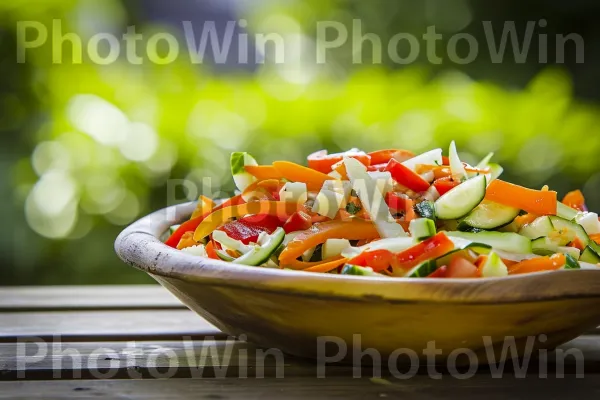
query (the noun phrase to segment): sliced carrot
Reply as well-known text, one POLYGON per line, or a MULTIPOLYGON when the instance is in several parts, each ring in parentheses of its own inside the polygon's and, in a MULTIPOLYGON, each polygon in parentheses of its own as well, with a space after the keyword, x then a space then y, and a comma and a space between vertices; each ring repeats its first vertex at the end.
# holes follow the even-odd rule
POLYGON ((208 242, 208 243, 205 247, 205 248, 208 258, 215 259, 220 259, 217 254, 214 248, 214 244, 212 240, 208 242))
MULTIPOLYGON (((325 265, 325 264, 336 265, 329 268, 329 269, 323 272, 327 272, 346 262, 348 260, 341 256, 336 256, 325 260, 313 262, 308 262, 300 261, 296 259, 291 260, 285 263, 280 263, 282 268, 288 268, 296 270, 308 270, 309 268, 313 268, 325 265)), ((327 269, 329 266, 325 266, 320 269, 327 269)), ((316 272, 320 272, 322 271, 313 271, 316 272)))
POLYGON ((393 158, 399 162, 403 162, 411 158, 415 157, 414 153, 410 151, 402 149, 385 149, 368 153, 371 159, 371 165, 385 164, 393 158))
POLYGON ((557 193, 554 191, 545 191, 535 190, 516 185, 500 180, 496 179, 488 185, 485 198, 492 201, 509 206, 521 209, 534 214, 543 215, 556 215, 557 209, 557 193))
POLYGON ((255 177, 259 180, 274 179, 281 179, 282 177, 281 173, 272 165, 260 165, 258 166, 245 166, 246 173, 247 172, 255 177))
POLYGON ((247 203, 223 208, 214 212, 209 215, 199 224, 194 233, 194 239, 198 241, 207 236, 220 226, 232 218, 239 217, 248 214, 261 214, 276 215, 282 218, 287 218, 297 211, 301 206, 293 202, 263 201, 254 201, 247 203))
POLYGON ((585 199, 582 192, 580 190, 576 190, 570 192, 563 198, 562 203, 570 207, 580 211, 587 211, 587 208, 585 204, 585 199))
POLYGON ((519 216, 518 215, 515 219, 515 224, 516 222, 517 226, 521 227, 534 221, 534 220, 538 218, 538 215, 537 215, 529 213, 519 216))
POLYGON ((328 180, 334 180, 334 178, 326 174, 301 165, 285 161, 277 161, 272 164, 281 174, 285 179, 296 182, 303 182, 307 184, 308 190, 320 190, 324 182, 328 180))
POLYGON ((575 238, 568 246, 576 248, 582 251, 584 250, 586 246, 583 243, 578 237, 575 237, 575 238))
POLYGON ((305 251, 320 244, 325 242, 328 238, 338 238, 351 240, 374 239, 380 237, 373 222, 359 220, 347 221, 334 220, 314 225, 309 229, 297 235, 287 246, 282 252, 279 257, 280 264, 286 265, 302 255, 305 251))
POLYGON ((326 273, 331 271, 336 268, 340 267, 341 265, 345 264, 348 259, 346 258, 340 258, 342 259, 335 260, 328 262, 327 262, 304 269, 305 272, 317 272, 326 273))
POLYGON ((566 264, 566 258, 564 254, 557 253, 549 257, 546 256, 522 261, 509 267, 509 274, 518 274, 557 270, 566 264))
POLYGON ((332 170, 337 172, 341 177, 341 179, 346 180, 350 179, 348 178, 346 170, 345 165, 342 160, 341 162, 338 162, 332 166, 332 170))

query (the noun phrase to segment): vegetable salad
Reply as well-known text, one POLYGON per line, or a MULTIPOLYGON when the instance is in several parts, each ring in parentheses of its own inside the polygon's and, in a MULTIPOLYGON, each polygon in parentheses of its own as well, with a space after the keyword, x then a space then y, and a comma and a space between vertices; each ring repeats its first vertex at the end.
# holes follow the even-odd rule
POLYGON ((191 219, 173 228, 165 244, 191 254, 243 265, 339 274, 420 278, 465 278, 494 277, 563 269, 599 268, 600 259, 600 222, 597 214, 588 211, 581 191, 570 192, 559 203, 556 192, 546 186, 539 190, 527 188, 498 179, 504 169, 492 161, 493 153, 474 166, 461 162, 453 141, 446 157, 439 148, 417 155, 404 149, 388 149, 368 153, 355 149, 333 155, 324 150, 308 155, 307 166, 279 160, 269 165, 260 165, 250 154, 239 152, 231 154, 231 170, 238 194, 218 204, 201 195, 191 219))

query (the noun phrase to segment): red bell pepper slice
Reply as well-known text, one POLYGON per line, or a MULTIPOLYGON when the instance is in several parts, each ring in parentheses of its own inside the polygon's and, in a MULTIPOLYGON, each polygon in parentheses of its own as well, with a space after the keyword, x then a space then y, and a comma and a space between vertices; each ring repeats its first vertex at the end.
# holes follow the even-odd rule
POLYGON ((576 190, 570 192, 566 194, 562 201, 562 203, 570 207, 580 211, 588 211, 587 207, 585 203, 585 198, 580 190, 576 190))
POLYGON ((436 189, 440 195, 442 195, 449 191, 460 184, 461 183, 457 181, 452 179, 452 177, 448 176, 449 177, 445 177, 437 179, 433 182, 433 185, 436 189))
POLYGON ((414 202, 411 198, 404 194, 400 193, 388 192, 385 197, 385 201, 388 206, 392 211, 399 212, 404 212, 405 216, 405 221, 410 221, 416 217, 414 209, 414 202))
POLYGON ((355 151, 351 151, 343 153, 328 154, 327 150, 321 150, 311 154, 307 158, 309 168, 313 169, 326 174, 332 171, 332 166, 338 162, 343 160, 343 157, 350 157, 356 159, 366 166, 371 165, 371 157, 367 154, 361 151, 357 152, 355 151))
POLYGON ((428 260, 440 257, 454 249, 454 245, 444 232, 439 232, 434 236, 406 250, 399 253, 393 253, 387 250, 377 250, 364 252, 352 259, 347 263, 362 266, 369 266, 375 271, 380 271, 386 269, 390 266, 397 268, 408 269, 428 260))
POLYGON ((179 228, 165 241, 165 244, 171 247, 176 248, 182 236, 187 232, 194 231, 203 220, 214 211, 221 209, 225 207, 236 205, 244 203, 244 201, 240 195, 236 195, 217 206, 209 212, 195 218, 189 220, 181 224, 179 228))
POLYGON ((445 265, 443 265, 434 271, 434 272, 427 276, 429 278, 442 278, 446 277, 447 268, 449 268, 445 265))
POLYGON ((205 250, 207 254, 208 258, 219 260, 220 259, 217 254, 215 250, 215 246, 212 240, 208 242, 209 243, 205 246, 205 250))
POLYGON ((385 171, 389 171, 393 179, 398 183, 416 192, 422 192, 426 191, 430 187, 429 183, 420 176, 410 169, 394 159, 391 159, 385 169, 385 171))
POLYGON ((384 171, 387 166, 387 163, 381 163, 377 164, 374 164, 370 165, 367 167, 367 171, 372 172, 380 172, 384 171))
POLYGON ((298 211, 291 216, 285 223, 283 226, 284 231, 287 233, 303 230, 309 229, 312 225, 312 217, 308 214, 302 211, 298 211))
POLYGON ((226 232, 229 237, 233 239, 238 240, 245 244, 249 244, 251 242, 256 242, 260 234, 264 232, 271 234, 277 227, 282 226, 284 222, 278 217, 274 215, 264 214, 259 214, 242 218, 228 223, 217 229, 226 232))

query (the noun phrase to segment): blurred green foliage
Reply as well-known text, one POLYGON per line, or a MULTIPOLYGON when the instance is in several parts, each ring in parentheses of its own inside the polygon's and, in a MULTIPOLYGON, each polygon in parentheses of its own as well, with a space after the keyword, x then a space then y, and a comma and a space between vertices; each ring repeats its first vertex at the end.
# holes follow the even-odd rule
MULTIPOLYGON (((339 75, 328 65, 308 70, 268 64, 254 73, 216 74, 182 61, 166 66, 134 66, 121 61, 106 67, 94 65, 49 65, 45 51, 34 53, 27 65, 14 66, 14 45, 0 44, 4 61, 15 82, 4 82, 1 95, 3 134, 3 148, 12 150, 1 153, 8 200, 2 213, 13 233, 2 235, 0 245, 12 255, 3 265, 1 284, 147 282, 148 278, 117 261, 111 245, 122 226, 151 211, 168 205, 168 179, 187 178, 214 196, 233 191, 228 165, 230 151, 248 150, 263 164, 282 158, 302 162, 307 154, 323 147, 335 151, 356 147, 366 150, 401 146, 418 152, 456 140, 465 161, 475 162, 491 150, 506 169, 506 179, 537 188, 547 183, 561 194, 582 186, 592 208, 600 208, 600 178, 597 155, 600 151, 600 107, 574 100, 569 76, 559 68, 549 67, 521 90, 513 90, 485 81, 475 81, 459 71, 438 72, 427 66, 411 66, 397 71, 384 66, 361 66, 339 75), (201 186, 205 177, 210 177, 210 186, 201 186)), ((64 16, 98 3, 48 0, 24 3, 17 0, 2 1, 2 26, 11 28, 18 19, 46 21, 64 16)), ((268 2, 264 8, 256 7, 249 18, 251 25, 274 15, 295 20, 300 27, 314 19, 314 14, 328 16, 353 11, 333 1, 321 1, 289 8, 268 2)), ((115 2, 106 0, 101 10, 111 9, 123 18, 125 11, 115 2)))

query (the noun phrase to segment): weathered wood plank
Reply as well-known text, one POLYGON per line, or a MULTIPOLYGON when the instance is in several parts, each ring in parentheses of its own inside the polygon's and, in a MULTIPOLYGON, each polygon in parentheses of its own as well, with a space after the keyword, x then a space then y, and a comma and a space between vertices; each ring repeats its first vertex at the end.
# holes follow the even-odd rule
POLYGON ((0 312, 15 311, 48 311, 71 310, 89 310, 93 309, 101 310, 136 309, 185 309, 184 305, 164 288, 158 285, 130 285, 82 286, 18 287, 0 287, 0 312))
POLYGON ((0 313, 0 342, 14 342, 20 337, 35 336, 47 341, 52 340, 53 336, 60 335, 63 341, 141 340, 178 340, 184 336, 201 337, 220 334, 219 330, 190 310, 139 310, 137 311, 112 311, 20 312, 0 313))
MULTIPOLYGON (((60 342, 46 343, 38 341, 16 344, 0 344, 0 380, 37 379, 117 379, 164 378, 261 377, 320 376, 318 371, 324 371, 324 376, 357 376, 352 366, 327 363, 320 368, 318 362, 286 355, 276 349, 260 349, 248 343, 236 341, 232 338, 225 340, 208 339, 195 341, 189 340, 161 342, 157 341, 77 343, 60 342)), ((586 336, 563 345, 559 349, 572 354, 563 358, 558 358, 555 353, 550 353, 543 364, 537 358, 532 358, 527 365, 527 372, 535 374, 543 371, 545 366, 549 376, 554 376, 562 369, 566 374, 583 373, 600 373, 600 336, 586 336), (575 357, 574 351, 582 356, 575 357)), ((446 361, 436 357, 436 371, 449 373, 452 369, 446 361)), ((408 373, 412 366, 407 358, 399 360, 397 367, 403 373, 408 373)), ((367 360, 361 370, 361 376, 374 376, 374 370, 367 360)), ((413 373, 427 374, 427 361, 419 361, 413 373)), ((381 375, 394 377, 395 371, 384 362, 381 366, 381 375)), ((513 361, 508 359, 504 371, 509 375, 515 371, 513 361)), ((476 372, 489 375, 491 370, 487 365, 477 366, 476 372)), ((464 372, 464 367, 458 369, 464 372)))
POLYGON ((439 380, 434 380, 426 376, 418 376, 408 380, 386 380, 356 379, 340 377, 321 379, 312 377, 252 379, 181 379, 159 380, 127 380, 8 382, 0 382, 0 399, 22 400, 41 399, 51 400, 76 399, 106 399, 125 398, 129 400, 146 399, 179 399, 183 400, 212 399, 252 400, 257 399, 347 399, 351 400, 366 399, 398 398, 403 400, 424 399, 432 400, 453 398, 464 400, 477 400, 484 398, 488 400, 521 399, 561 400, 575 397, 582 398, 596 398, 600 387, 600 381, 597 376, 590 376, 583 379, 566 378, 562 379, 517 379, 513 378, 495 379, 488 376, 479 376, 466 380, 460 380, 449 377, 439 380))

